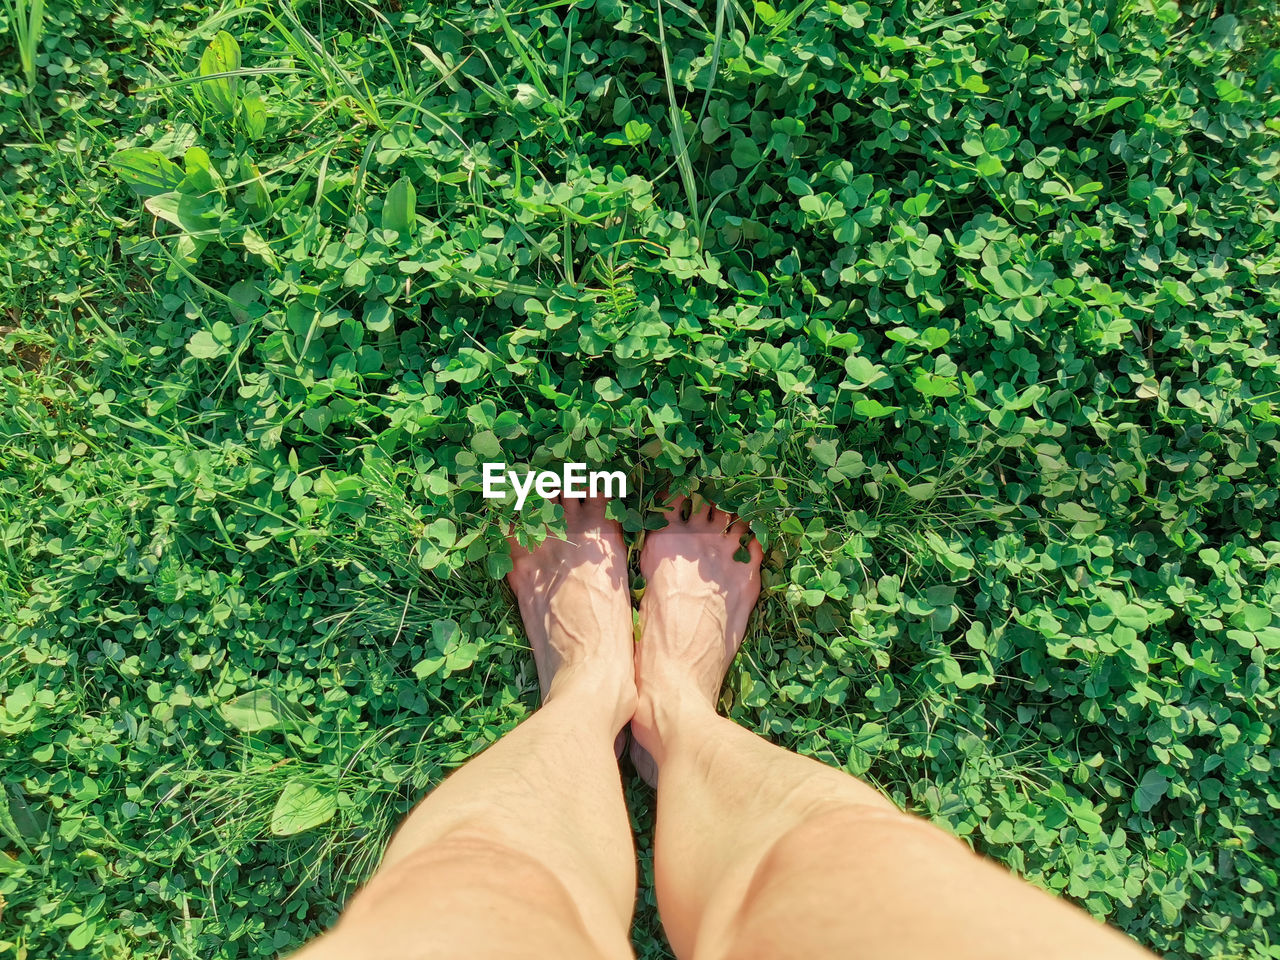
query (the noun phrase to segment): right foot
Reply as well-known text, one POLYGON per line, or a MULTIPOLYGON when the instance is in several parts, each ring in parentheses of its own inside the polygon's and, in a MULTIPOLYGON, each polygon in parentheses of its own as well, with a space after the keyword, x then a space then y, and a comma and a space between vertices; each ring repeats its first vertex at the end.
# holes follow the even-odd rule
POLYGON ((604 499, 561 499, 569 539, 548 538, 532 552, 509 540, 513 567, 507 578, 515 594, 531 645, 544 703, 571 687, 586 691, 611 717, 614 732, 623 728, 635 705, 631 606, 626 584, 626 550, 618 522, 606 519, 604 499))
POLYGON ((759 594, 762 549, 753 536, 747 545, 749 559, 745 562, 733 558, 750 529, 735 517, 704 504, 686 520, 680 518, 687 499, 680 497, 666 513, 668 526, 647 534, 639 564, 647 582, 640 606, 641 638, 636 651, 636 678, 640 701, 631 725, 633 737, 631 756, 638 773, 656 787, 657 769, 653 756, 661 757, 661 735, 666 715, 677 707, 689 704, 714 710, 724 678, 744 637, 749 616, 759 594))

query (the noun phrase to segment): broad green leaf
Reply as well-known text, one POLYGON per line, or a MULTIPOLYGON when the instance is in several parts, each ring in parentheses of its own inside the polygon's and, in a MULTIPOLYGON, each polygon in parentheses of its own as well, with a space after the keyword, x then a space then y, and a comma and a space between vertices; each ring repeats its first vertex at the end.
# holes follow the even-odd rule
POLYGON ((897 411, 901 407, 885 405, 876 400, 868 398, 862 398, 855 402, 854 407, 855 412, 869 418, 879 418, 887 416, 897 411))
POLYGON ((256 164, 243 157, 240 164, 241 182, 244 189, 245 199, 249 206, 259 215, 267 213, 270 209, 271 195, 270 187, 256 164))
POLYGON ((1145 631, 1149 625, 1149 621, 1146 610, 1142 606, 1131 603, 1125 603, 1116 613, 1116 618, 1119 622, 1132 629, 1139 632, 1145 631))
POLYGON ((777 21, 779 17, 779 12, 772 6, 764 0, 755 0, 754 7, 756 13, 764 24, 771 25, 777 21))
POLYGON ((272 267, 278 269, 279 264, 274 251, 255 229, 247 227, 242 237, 243 245, 247 251, 262 257, 264 261, 272 267))
POLYGON ((918 370, 912 385, 924 396, 934 398, 945 398, 957 395, 960 391, 953 378, 947 377, 940 377, 928 371, 918 370))
POLYGON ((394 319, 392 307, 386 301, 379 301, 366 306, 363 318, 365 326, 372 332, 380 332, 391 329, 394 319))
POLYGON ((284 787, 271 814, 270 825, 271 832, 278 836, 290 836, 322 825, 332 819, 337 809, 336 793, 303 780, 290 780, 284 787))
POLYGON ((457 621, 449 618, 432 621, 432 642, 435 648, 443 653, 461 641, 462 637, 461 628, 457 621))
POLYGON ((905 491, 912 499, 919 500, 926 500, 934 496, 936 489, 936 483, 931 481, 925 481, 908 486, 905 491))
POLYGON ((885 368, 874 363, 865 357, 855 354, 849 356, 845 362, 845 370, 850 378, 861 385, 870 386, 886 386, 891 379, 885 368))
POLYGON ((634 146, 638 146, 646 142, 652 133, 652 126, 648 123, 632 120, 625 124, 623 131, 626 142, 634 146))
POLYGON ((96 922, 87 920, 80 923, 67 937, 67 944, 74 950, 82 950, 92 941, 96 928, 96 922))
POLYGON ((737 139, 731 151, 731 158, 734 165, 743 169, 752 167, 762 160, 761 150, 754 140, 747 136, 742 136, 737 139))
POLYGON ((292 719, 286 704, 271 690, 264 688, 259 688, 220 705, 219 710, 223 717, 229 724, 242 732, 251 733, 280 728, 292 724, 292 719))
POLYGON ((1090 109, 1082 113, 1075 122, 1080 125, 1091 121, 1133 101, 1135 98, 1131 96, 1113 96, 1096 108, 1090 109))
POLYGON ((153 197, 175 190, 184 178, 183 170, 156 150, 147 148, 129 148, 116 152, 108 162, 112 170, 137 194, 144 197, 153 197))
POLYGON ((184 193, 167 193, 161 195, 150 197, 144 201, 145 208, 155 216, 179 227, 186 233, 195 236, 202 236, 216 227, 217 221, 213 199, 208 197, 199 197, 184 193))
POLYGON ((1133 802, 1139 811, 1145 813, 1151 810, 1166 794, 1169 784, 1169 780, 1156 769, 1151 767, 1143 776, 1134 795, 1133 802))
POLYGON ((208 151, 199 146, 192 146, 184 154, 185 178, 179 189, 181 193, 193 195, 192 199, 205 201, 211 204, 225 195, 225 183, 208 151))
POLYGON ((249 96, 242 99, 241 104, 241 124, 247 138, 251 140, 260 140, 265 134, 268 118, 267 106, 259 96, 249 96))
POLYGON ((226 117, 230 117, 234 114, 237 98, 239 77, 225 75, 239 70, 241 66, 241 53, 238 43, 232 35, 225 31, 219 31, 203 52, 199 67, 199 75, 204 79, 199 88, 213 107, 226 117))
POLYGON ((1257 631, 1270 625, 1272 617, 1271 611, 1266 607, 1255 604, 1247 604, 1231 619, 1247 630, 1257 631))
POLYGON ((321 405, 314 407, 310 407, 302 412, 301 419, 308 428, 317 433, 323 433, 332 421, 332 413, 328 405, 321 405))
POLYGON ((444 655, 428 657, 418 663, 411 669, 417 679, 425 679, 433 675, 443 668, 446 658, 444 655))
POLYGON ((1098 520, 1100 516, 1098 513, 1088 510, 1078 503, 1067 501, 1058 505, 1058 512, 1061 517, 1074 522, 1090 522, 1098 520))
POLYGON ((415 222, 416 191, 408 176, 400 176, 389 189, 384 200, 381 225, 383 229, 396 232, 406 239, 411 232, 415 222))
POLYGON ((26 841, 27 835, 18 822, 17 817, 14 811, 15 798, 10 798, 0 785, 0 833, 17 846, 30 857, 32 852, 26 841))
POLYGON ((824 467, 834 466, 838 456, 838 448, 836 442, 831 440, 824 440, 813 443, 810 447, 810 452, 816 463, 824 467))
POLYGON ((228 352, 228 348, 223 344, 218 342, 209 330, 199 330, 192 335, 187 342, 186 349, 192 356, 201 359, 212 359, 222 356, 228 352))
POLYGON ((453 521, 443 516, 431 522, 426 529, 426 535, 437 545, 444 550, 453 546, 457 539, 457 528, 453 521))

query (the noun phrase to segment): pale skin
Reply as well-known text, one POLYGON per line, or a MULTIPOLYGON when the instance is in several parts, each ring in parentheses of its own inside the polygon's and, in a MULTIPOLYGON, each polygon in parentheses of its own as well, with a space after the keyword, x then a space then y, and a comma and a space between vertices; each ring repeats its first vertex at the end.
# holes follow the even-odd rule
POLYGON ((694 509, 680 498, 671 505, 666 528, 648 533, 639 561, 647 584, 640 607, 641 635, 634 643, 622 532, 598 500, 564 500, 567 540, 549 538, 532 552, 513 544, 511 582, 532 645, 544 702, 533 716, 445 780, 406 818, 373 878, 351 901, 334 929, 296 954, 299 960, 469 958, 627 958, 637 871, 614 742, 629 722, 636 768, 658 784, 655 860, 656 894, 665 931, 678 960, 858 958, 1150 958, 1130 940, 977 855, 939 828, 900 811, 873 787, 818 762, 787 752, 715 713, 718 694, 760 591, 761 549, 741 522, 704 504, 694 509), (749 560, 733 559, 744 542, 749 560))

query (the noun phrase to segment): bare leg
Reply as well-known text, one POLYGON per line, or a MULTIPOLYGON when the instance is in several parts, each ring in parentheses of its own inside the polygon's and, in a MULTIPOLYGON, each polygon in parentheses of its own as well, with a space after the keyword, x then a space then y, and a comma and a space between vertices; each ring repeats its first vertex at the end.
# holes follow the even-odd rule
POLYGON ((303 950, 297 960, 448 958, 630 958, 628 933, 635 893, 635 856, 614 748, 615 737, 631 716, 635 702, 631 611, 625 576, 625 551, 617 524, 605 520, 603 501, 565 501, 569 542, 549 539, 532 553, 513 545, 514 568, 510 576, 535 655, 545 703, 534 716, 448 778, 411 813, 391 843, 377 873, 351 901, 334 930, 303 950))
POLYGON ((749 564, 730 559, 747 531, 740 523, 723 532, 733 518, 704 509, 680 521, 677 504, 665 529, 649 534, 640 562, 648 582, 641 606, 642 635, 637 654, 638 705, 631 732, 658 765, 655 871, 658 902, 669 940, 681 960, 871 958, 1135 958, 1147 955, 1128 940, 1069 905, 1021 881, 925 821, 902 813, 872 787, 824 765, 782 750, 715 713, 715 700, 759 591, 760 546, 751 542, 749 564))

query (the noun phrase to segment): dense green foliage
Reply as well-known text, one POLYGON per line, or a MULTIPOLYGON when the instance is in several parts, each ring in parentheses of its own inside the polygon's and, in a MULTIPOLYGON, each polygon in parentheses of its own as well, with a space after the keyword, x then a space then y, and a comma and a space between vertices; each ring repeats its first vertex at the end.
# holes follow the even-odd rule
MULTIPOLYGON (((263 957, 293 947, 323 927, 376 861, 389 830, 427 787, 531 712, 537 683, 504 587, 503 508, 479 498, 478 462, 611 464, 628 471, 635 488, 618 515, 639 534, 659 490, 696 488, 749 518, 766 548, 766 595, 725 697, 729 715, 766 736, 882 785, 895 799, 1157 949, 1177 956, 1277 958, 1280 640, 1280 247, 1280 56, 1267 8, 1167 0, 744 4, 587 0, 561 5, 387 4, 58 4, 34 18, 28 0, 5 0, 1 29, 0 356, 0 829, 0 957, 263 957)), ((641 957, 666 956, 646 886, 635 931, 641 957)), ((649 794, 632 783, 646 873, 649 794)), ((526 507, 526 536, 555 513, 526 507)))

